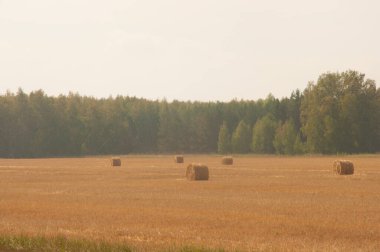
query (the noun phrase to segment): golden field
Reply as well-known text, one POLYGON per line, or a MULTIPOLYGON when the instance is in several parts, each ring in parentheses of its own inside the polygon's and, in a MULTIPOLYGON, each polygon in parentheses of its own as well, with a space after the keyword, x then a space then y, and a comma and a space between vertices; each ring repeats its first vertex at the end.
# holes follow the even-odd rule
POLYGON ((333 156, 287 157, 265 156, 235 156, 233 166, 221 165, 221 156, 185 155, 185 164, 174 164, 174 156, 153 156, 122 156, 122 167, 110 167, 110 157, 35 159, 0 159, 0 234, 43 236, 51 237, 61 235, 69 237, 129 244, 133 250, 144 251, 175 249, 187 246, 244 251, 380 251, 380 155, 368 155, 337 157, 333 156), (192 162, 208 164, 210 171, 210 181, 189 181, 185 179, 186 165, 192 162), (352 160, 355 166, 355 174, 351 176, 339 176, 332 172, 333 161, 340 158, 352 160))

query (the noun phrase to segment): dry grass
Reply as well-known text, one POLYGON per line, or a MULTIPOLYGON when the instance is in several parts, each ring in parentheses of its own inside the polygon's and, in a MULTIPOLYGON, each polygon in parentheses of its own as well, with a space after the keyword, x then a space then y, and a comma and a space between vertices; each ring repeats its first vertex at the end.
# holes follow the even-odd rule
POLYGON ((120 243, 124 242, 136 250, 145 251, 191 246, 248 251, 380 251, 380 156, 349 156, 355 164, 355 174, 351 176, 340 176, 331 173, 331 165, 337 157, 263 157, 237 156, 233 167, 221 165, 219 156, 187 156, 187 161, 207 163, 212 175, 207 183, 194 183, 186 180, 185 172, 173 163, 173 156, 134 156, 122 157, 129 164, 123 169, 109 169, 109 158, 10 160, 0 159, 0 234, 14 235, 61 236, 71 238, 120 243))

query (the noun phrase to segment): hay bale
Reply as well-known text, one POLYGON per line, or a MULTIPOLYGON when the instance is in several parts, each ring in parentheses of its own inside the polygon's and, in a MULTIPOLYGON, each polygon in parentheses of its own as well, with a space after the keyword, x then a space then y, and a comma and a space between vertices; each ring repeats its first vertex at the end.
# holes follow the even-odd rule
POLYGON ((186 171, 186 176, 188 180, 208 180, 209 178, 209 170, 207 166, 202 164, 189 164, 186 171))
POLYGON ((225 165, 233 165, 233 157, 229 156, 224 156, 226 157, 222 157, 222 164, 225 165))
POLYGON ((352 162, 347 160, 335 160, 333 166, 333 171, 338 174, 341 175, 350 175, 354 173, 354 166, 352 162))
POLYGON ((121 159, 118 157, 112 157, 111 160, 111 166, 121 166, 121 159))
POLYGON ((182 155, 178 155, 174 157, 175 164, 176 163, 184 163, 184 157, 182 155))

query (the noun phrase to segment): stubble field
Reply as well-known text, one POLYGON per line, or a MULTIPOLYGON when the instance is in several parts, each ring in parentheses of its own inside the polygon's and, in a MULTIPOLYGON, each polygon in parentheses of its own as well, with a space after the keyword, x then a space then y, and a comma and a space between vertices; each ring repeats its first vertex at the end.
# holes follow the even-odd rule
POLYGON ((380 155, 347 156, 342 158, 352 160, 355 165, 355 174, 351 176, 339 176, 332 173, 332 162, 340 157, 323 156, 305 157, 235 156, 233 166, 221 165, 221 156, 185 156, 185 164, 175 164, 172 156, 122 156, 122 166, 117 168, 109 166, 109 157, 46 159, 0 159, 0 235, 19 235, 52 237, 57 236, 94 241, 104 240, 111 243, 124 243, 138 251, 157 251, 174 250, 187 246, 202 248, 249 251, 380 251, 380 155), (192 162, 208 164, 210 171, 210 181, 186 181, 185 176, 186 165, 192 162))

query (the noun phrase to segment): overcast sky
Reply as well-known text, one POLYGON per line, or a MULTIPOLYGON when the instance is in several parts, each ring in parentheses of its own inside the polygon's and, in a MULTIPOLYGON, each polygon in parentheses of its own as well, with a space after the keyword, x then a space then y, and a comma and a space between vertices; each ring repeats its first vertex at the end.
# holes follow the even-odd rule
POLYGON ((135 0, 0 0, 0 94, 8 89, 15 92, 19 86, 28 92, 42 88, 49 95, 66 94, 70 91, 78 92, 82 95, 101 97, 120 94, 155 99, 199 100, 204 101, 214 100, 228 101, 234 98, 243 99, 253 99, 264 98, 270 93, 279 98, 287 96, 297 88, 303 90, 309 81, 316 80, 321 73, 353 69, 365 73, 367 77, 380 82, 380 1, 374 0, 286 0, 135 0))

